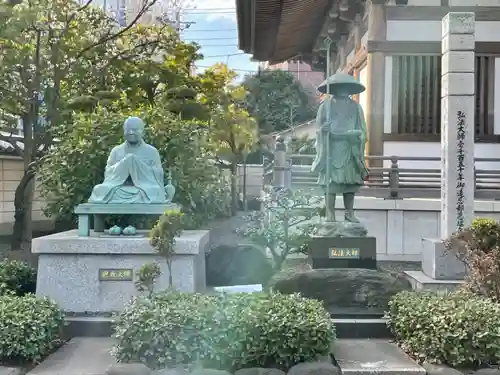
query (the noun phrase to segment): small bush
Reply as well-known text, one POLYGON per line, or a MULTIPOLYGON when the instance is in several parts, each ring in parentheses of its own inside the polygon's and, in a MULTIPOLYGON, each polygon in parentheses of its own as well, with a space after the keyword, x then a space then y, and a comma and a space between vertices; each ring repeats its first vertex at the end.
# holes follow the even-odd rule
POLYGON ((421 361, 427 361, 437 363, 443 363, 453 366, 497 363, 500 359, 500 305, 490 299, 469 294, 457 293, 449 295, 437 295, 432 293, 400 292, 390 301, 387 315, 389 319, 388 324, 392 332, 407 352, 421 361))
POLYGON ((0 262, 0 295, 12 293, 21 296, 28 293, 34 293, 36 290, 36 270, 28 264, 24 262, 13 260, 4 259, 4 260, 0 262))
POLYGON ((470 228, 471 232, 472 231, 476 244, 477 249, 483 252, 487 252, 494 248, 500 246, 500 224, 496 220, 485 218, 479 218, 472 221, 470 228))
POLYGON ((465 264, 467 271, 464 287, 465 289, 474 293, 480 295, 500 301, 500 223, 491 219, 475 219, 470 226, 463 231, 453 234, 445 243, 446 248, 453 253, 465 264))
POLYGON ((208 252, 206 259, 206 274, 207 284, 211 286, 245 285, 252 284, 266 284, 273 275, 273 268, 265 253, 256 247, 247 245, 233 247, 224 245, 215 248, 208 252))
POLYGON ((319 302, 305 299, 297 295, 289 295, 257 293, 250 294, 217 295, 213 296, 170 292, 154 295, 150 298, 138 298, 132 301, 117 319, 115 335, 117 342, 113 353, 119 361, 128 362, 140 361, 153 368, 160 368, 181 363, 191 363, 199 361, 211 367, 233 371, 249 367, 274 367, 287 369, 297 363, 314 359, 318 356, 327 354, 331 343, 335 337, 335 331, 329 315, 319 302))
POLYGON ((64 322, 64 315, 54 302, 47 299, 38 299, 33 295, 29 294, 21 297, 4 295, 6 296, 0 296, 0 359, 3 361, 21 361, 38 362, 60 345, 60 335, 64 322))

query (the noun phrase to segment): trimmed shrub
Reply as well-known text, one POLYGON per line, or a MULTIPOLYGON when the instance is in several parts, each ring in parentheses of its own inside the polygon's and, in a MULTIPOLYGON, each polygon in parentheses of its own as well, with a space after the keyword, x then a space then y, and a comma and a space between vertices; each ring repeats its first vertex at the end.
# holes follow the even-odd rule
POLYGON ((54 302, 44 298, 40 299, 31 294, 28 294, 22 297, 10 295, 0 296, 0 358, 2 362, 15 361, 21 361, 38 362, 60 345, 60 336, 64 323, 64 315, 54 302))
POLYGON ((211 286, 227 286, 232 285, 265 284, 269 281, 273 274, 272 264, 263 251, 251 245, 229 246, 222 245, 213 249, 207 253, 206 260, 206 272, 207 284, 211 286))
POLYGON ((464 288, 470 292, 500 301, 500 223, 492 219, 475 219, 470 226, 461 232, 453 234, 445 243, 447 249, 453 253, 465 264, 467 271, 464 288))
POLYGON ((113 352, 117 360, 125 362, 141 362, 153 368, 161 368, 166 366, 200 361, 205 366, 232 371, 243 368, 258 367, 274 367, 286 370, 298 363, 315 359, 319 356, 326 355, 335 336, 335 331, 329 315, 319 302, 303 298, 298 295, 289 295, 258 293, 249 294, 211 295, 187 294, 172 291, 146 298, 135 298, 117 319, 115 335, 117 342, 113 352))
POLYGON ((36 289, 36 270, 27 263, 19 261, 5 259, 0 262, 0 295, 9 294, 14 294, 20 296, 29 293, 35 293, 36 289))
POLYGON ((462 292, 448 295, 439 295, 428 292, 423 293, 411 292, 402 292, 393 297, 389 304, 389 309, 387 314, 389 327, 406 352, 421 361, 426 361, 434 363, 443 363, 453 366, 497 363, 500 359, 500 304, 489 299, 462 292))

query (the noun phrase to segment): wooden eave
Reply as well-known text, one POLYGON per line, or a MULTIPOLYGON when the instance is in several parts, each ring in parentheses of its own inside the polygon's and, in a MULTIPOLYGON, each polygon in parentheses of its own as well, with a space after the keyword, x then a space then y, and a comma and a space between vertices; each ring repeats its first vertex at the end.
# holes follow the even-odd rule
POLYGON ((236 0, 237 17, 238 23, 239 48, 246 53, 252 54, 255 60, 263 61, 267 61, 267 55, 273 51, 276 34, 280 19, 281 9, 281 0, 236 0))
POLYGON ((244 52, 252 54, 254 59, 262 61, 268 61, 272 64, 282 62, 293 58, 299 55, 306 60, 311 60, 318 37, 330 26, 335 30, 330 36, 333 41, 332 49, 336 50, 336 45, 348 32, 348 25, 359 11, 366 0, 347 0, 350 9, 343 13, 339 12, 338 17, 332 17, 329 11, 333 8, 339 9, 339 0, 236 0, 237 6, 239 38, 239 46, 244 52))

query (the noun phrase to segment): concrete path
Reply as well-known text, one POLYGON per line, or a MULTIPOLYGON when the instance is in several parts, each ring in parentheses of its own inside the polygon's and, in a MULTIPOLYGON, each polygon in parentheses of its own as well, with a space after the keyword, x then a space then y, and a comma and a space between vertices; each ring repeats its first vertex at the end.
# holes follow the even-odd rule
POLYGON ((398 346, 386 340, 374 339, 343 339, 337 341, 333 347, 333 354, 339 365, 342 375, 363 374, 374 373, 382 375, 389 375, 393 374, 402 375, 426 375, 426 371, 420 366, 406 355, 398 346))
POLYGON ((99 375, 104 374, 110 365, 116 363, 110 353, 110 350, 114 342, 113 338, 72 338, 67 344, 51 355, 37 367, 28 373, 28 375, 99 375))
MULTIPOLYGON (((338 340, 333 347, 333 352, 343 375, 347 375, 375 373, 382 375, 426 375, 426 371, 412 360, 395 345, 386 340, 365 339, 357 340, 338 340)), ((116 363, 110 354, 110 350, 113 344, 113 338, 74 338, 69 343, 47 358, 44 362, 27 374, 30 375, 104 375, 109 367, 116 363)))

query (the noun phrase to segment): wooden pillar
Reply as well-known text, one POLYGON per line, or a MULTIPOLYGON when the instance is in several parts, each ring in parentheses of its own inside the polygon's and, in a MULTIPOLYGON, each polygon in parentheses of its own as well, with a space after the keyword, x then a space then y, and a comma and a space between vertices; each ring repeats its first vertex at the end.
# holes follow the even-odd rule
MULTIPOLYGON (((354 51, 355 59, 356 59, 358 52, 361 48, 361 41, 362 37, 361 32, 361 15, 358 13, 355 17, 353 33, 354 41, 354 51)), ((360 78, 360 73, 359 66, 355 66, 354 69, 354 76, 359 82, 360 78)), ((354 96, 354 101, 355 99, 358 103, 360 102, 360 98, 359 94, 355 95, 354 96)))
MULTIPOLYGON (((384 114, 385 78, 385 54, 382 52, 372 52, 368 51, 367 62, 367 104, 366 113, 368 133, 368 155, 379 156, 383 155, 384 114)), ((386 17, 384 0, 372 0, 369 6, 368 23, 368 40, 382 41, 386 39, 386 17)), ((378 167, 382 166, 382 161, 372 161, 369 166, 378 167)))
POLYGON ((360 14, 359 13, 355 15, 354 26, 354 48, 355 54, 361 49, 362 41, 361 26, 362 18, 360 14))

